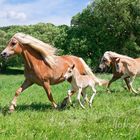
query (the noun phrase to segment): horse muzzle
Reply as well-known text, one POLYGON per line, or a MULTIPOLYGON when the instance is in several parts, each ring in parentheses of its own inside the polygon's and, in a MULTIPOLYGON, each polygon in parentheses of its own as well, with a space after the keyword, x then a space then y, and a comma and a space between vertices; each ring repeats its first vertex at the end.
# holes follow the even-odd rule
POLYGON ((98 67, 97 70, 97 72, 103 72, 103 69, 100 67, 98 67))
POLYGON ((1 55, 0 53, 1 57, 6 59, 9 55, 5 52, 2 52, 1 55))

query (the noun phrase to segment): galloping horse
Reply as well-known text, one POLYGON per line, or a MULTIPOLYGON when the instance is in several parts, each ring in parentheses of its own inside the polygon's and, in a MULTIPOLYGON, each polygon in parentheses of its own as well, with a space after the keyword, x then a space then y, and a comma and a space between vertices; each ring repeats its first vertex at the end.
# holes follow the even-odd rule
MULTIPOLYGON (((112 67, 113 75, 111 79, 108 84, 107 88, 109 88, 112 82, 113 82, 119 79, 119 77, 120 79, 123 74, 124 76, 125 70, 125 69, 122 63, 120 62, 119 61, 120 65, 119 63, 120 67, 120 71, 117 71, 115 67, 115 63, 114 59, 111 59, 117 57, 121 58, 125 58, 132 59, 132 58, 125 55, 122 55, 115 52, 110 51, 106 51, 103 56, 102 55, 101 61, 99 65, 100 70, 103 71, 107 69, 108 67, 112 67)), ((129 77, 130 76, 124 78, 124 79, 128 88, 129 92, 131 90, 130 81, 129 82, 129 77)), ((135 60, 136 62, 140 62, 140 58, 136 58, 135 60)))
MULTIPOLYGON (((69 67, 64 75, 64 76, 66 80, 70 78, 72 78, 71 85, 71 89, 69 90, 68 91, 69 101, 71 104, 71 99, 69 95, 69 91, 71 94, 71 90, 73 91, 74 90, 75 92, 78 91, 78 95, 77 98, 81 107, 84 109, 85 108, 83 104, 81 103, 80 98, 82 92, 83 92, 84 100, 85 101, 87 101, 87 97, 86 90, 89 86, 92 89, 93 93, 91 97, 89 102, 89 106, 91 107, 93 99, 96 94, 96 92, 95 85, 99 83, 96 83, 97 80, 91 76, 89 75, 81 75, 75 67, 75 65, 73 65, 69 67)), ((105 80, 105 84, 107 83, 105 80)), ((102 85, 104 84, 102 81, 102 85)))
MULTIPOLYGON (((57 49, 52 46, 41 41, 29 35, 28 35, 21 33, 16 33, 10 40, 7 47, 2 51, 1 56, 5 58, 6 58, 15 54, 19 54, 23 57, 24 63, 24 70, 25 80, 21 86, 15 93, 15 95, 9 107, 10 111, 14 111, 14 110, 16 106, 17 98, 21 92, 22 92, 29 87, 35 83, 43 87, 45 90, 47 94, 48 98, 51 102, 53 106, 53 107, 57 108, 57 104, 55 102, 51 93, 50 85, 57 84, 65 80, 63 75, 69 66, 74 64, 75 66, 78 70, 80 74, 85 75, 90 75, 95 76, 87 65, 82 58, 81 58, 74 56, 67 55, 63 56, 57 56, 56 53, 57 49)), ((100 83, 100 80, 97 81, 100 83)))
POLYGON ((121 77, 122 79, 129 76, 130 78, 130 85, 133 93, 137 94, 137 92, 133 87, 132 85, 134 80, 137 75, 140 76, 140 61, 138 62, 139 61, 135 61, 135 59, 122 58, 116 57, 115 60, 116 66, 116 70, 119 71, 120 71, 121 68, 120 63, 122 63, 125 69, 124 73, 121 77))

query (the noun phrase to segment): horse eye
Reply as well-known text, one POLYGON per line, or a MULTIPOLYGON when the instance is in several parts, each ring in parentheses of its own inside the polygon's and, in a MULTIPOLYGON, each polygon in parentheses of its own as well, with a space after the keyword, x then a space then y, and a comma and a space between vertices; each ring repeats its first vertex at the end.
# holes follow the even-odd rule
POLYGON ((103 59, 103 62, 107 61, 105 60, 107 59, 103 59))
POLYGON ((69 74, 70 73, 73 71, 69 70, 69 74))
POLYGON ((11 43, 12 47, 13 46, 17 44, 14 42, 11 43))

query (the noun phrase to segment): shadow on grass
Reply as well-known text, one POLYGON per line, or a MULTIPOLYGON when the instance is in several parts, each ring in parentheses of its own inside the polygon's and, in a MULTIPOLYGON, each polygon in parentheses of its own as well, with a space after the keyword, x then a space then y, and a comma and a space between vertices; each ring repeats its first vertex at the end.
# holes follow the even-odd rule
POLYGON ((58 108, 56 109, 54 107, 53 108, 51 104, 41 103, 33 103, 31 104, 27 104, 19 105, 14 109, 17 111, 26 111, 26 110, 30 111, 28 110, 33 111, 42 111, 43 112, 49 110, 55 110, 61 111, 66 109, 67 107, 67 103, 66 105, 63 109, 60 102, 58 105, 58 108))
MULTIPOLYGON (((31 111, 47 111, 48 109, 51 110, 49 109, 54 109, 50 104, 36 103, 31 103, 33 104, 29 104, 17 105, 17 107, 15 109, 16 112, 31 111)), ((0 112, 5 116, 9 114, 11 114, 11 112, 9 110, 9 106, 4 106, 6 107, 0 107, 0 112)))
POLYGON ((16 68, 7 68, 7 69, 0 71, 1 74, 12 75, 16 75, 25 73, 24 72, 24 70, 16 68))
MULTIPOLYGON (((55 108, 52 107, 51 104, 39 103, 33 103, 31 104, 27 104, 17 105, 17 107, 15 109, 16 112, 33 111, 42 112, 44 112, 48 110, 55 110, 55 108)), ((11 112, 9 112, 9 106, 4 106, 6 107, 0 107, 0 112, 5 116, 9 114, 11 114, 11 112)), ((63 109, 59 107, 57 109, 59 111, 65 110, 63 109)))
POLYGON ((27 104, 19 105, 16 107, 16 111, 24 111, 28 110, 35 111, 45 111, 49 109, 53 109, 54 108, 50 105, 52 104, 47 104, 43 103, 45 104, 41 103, 34 103, 30 104, 27 104))

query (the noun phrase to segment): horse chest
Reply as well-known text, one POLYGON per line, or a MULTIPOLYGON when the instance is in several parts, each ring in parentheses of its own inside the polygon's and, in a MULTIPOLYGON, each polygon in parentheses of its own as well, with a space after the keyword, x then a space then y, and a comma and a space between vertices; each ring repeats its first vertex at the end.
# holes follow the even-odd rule
POLYGON ((29 71, 25 70, 25 77, 34 83, 39 84, 37 85, 42 85, 42 84, 44 80, 43 81, 44 78, 42 77, 44 76, 39 73, 33 70, 27 70, 29 71))

